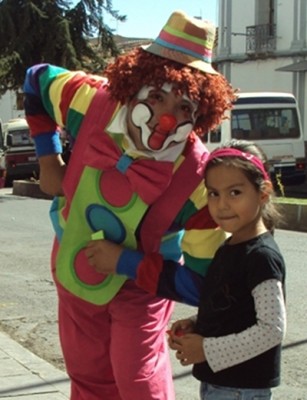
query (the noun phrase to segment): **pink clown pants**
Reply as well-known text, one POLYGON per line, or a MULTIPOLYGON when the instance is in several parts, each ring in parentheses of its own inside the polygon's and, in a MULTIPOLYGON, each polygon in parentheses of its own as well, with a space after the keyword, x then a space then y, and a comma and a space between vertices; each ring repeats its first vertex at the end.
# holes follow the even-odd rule
POLYGON ((67 371, 71 380, 71 400, 175 400, 171 368, 166 340, 166 326, 173 309, 173 303, 150 295, 140 289, 131 281, 127 281, 113 300, 105 306, 97 306, 86 302, 74 296, 58 285, 59 303, 59 322, 61 343, 66 365, 67 371))

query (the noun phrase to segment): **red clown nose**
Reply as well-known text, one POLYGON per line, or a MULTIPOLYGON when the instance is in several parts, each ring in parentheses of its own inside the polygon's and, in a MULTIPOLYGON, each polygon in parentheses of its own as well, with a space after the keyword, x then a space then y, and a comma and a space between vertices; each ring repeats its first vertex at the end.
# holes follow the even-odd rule
POLYGON ((173 115, 169 114, 163 114, 162 116, 161 114, 159 121, 159 125, 160 129, 166 132, 168 132, 176 126, 177 122, 176 118, 173 115))

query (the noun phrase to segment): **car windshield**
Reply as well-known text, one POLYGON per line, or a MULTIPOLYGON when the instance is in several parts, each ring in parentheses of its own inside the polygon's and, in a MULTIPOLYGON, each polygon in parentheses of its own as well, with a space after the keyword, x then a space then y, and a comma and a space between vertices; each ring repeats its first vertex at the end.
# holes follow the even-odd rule
POLYGON ((300 131, 296 109, 292 108, 261 108, 257 109, 233 110, 231 120, 232 136, 239 139, 254 140, 264 140, 298 138, 300 137, 300 131))
POLYGON ((33 145, 33 141, 29 133, 29 129, 18 129, 20 130, 15 130, 10 132, 11 138, 11 145, 14 147, 20 146, 24 146, 33 145))

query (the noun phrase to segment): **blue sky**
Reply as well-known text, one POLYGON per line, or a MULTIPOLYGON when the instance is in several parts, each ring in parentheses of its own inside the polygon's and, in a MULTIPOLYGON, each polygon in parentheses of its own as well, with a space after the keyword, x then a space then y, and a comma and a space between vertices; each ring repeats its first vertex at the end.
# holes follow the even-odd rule
POLYGON ((127 37, 138 37, 153 38, 157 37, 160 31, 168 19, 171 13, 176 10, 180 10, 184 11, 191 16, 198 16, 211 21, 216 24, 218 19, 217 12, 217 0, 135 0, 113 0, 113 8, 119 11, 119 13, 127 16, 127 21, 123 23, 114 21, 105 14, 105 23, 119 35, 127 37))

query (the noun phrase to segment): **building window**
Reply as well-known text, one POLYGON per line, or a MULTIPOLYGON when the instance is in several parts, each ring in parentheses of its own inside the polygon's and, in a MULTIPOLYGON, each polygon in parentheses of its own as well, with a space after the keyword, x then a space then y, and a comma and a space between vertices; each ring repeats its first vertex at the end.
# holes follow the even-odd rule
POLYGON ((276 28, 274 12, 274 0, 256 0, 256 6, 255 25, 247 27, 246 30, 247 41, 246 42, 246 52, 249 54, 261 54, 265 53, 272 52, 276 49, 276 28))

